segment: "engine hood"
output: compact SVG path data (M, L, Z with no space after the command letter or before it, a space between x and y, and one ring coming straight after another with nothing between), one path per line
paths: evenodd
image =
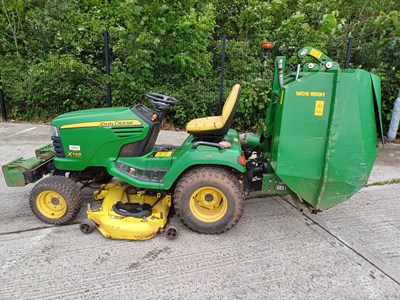
M120 107L116 108L102 108L83 110L74 112L66 113L56 117L50 124L57 127L60 129L85 128L90 127L122 127L139 126L143 125L143 121L138 118L128 107Z

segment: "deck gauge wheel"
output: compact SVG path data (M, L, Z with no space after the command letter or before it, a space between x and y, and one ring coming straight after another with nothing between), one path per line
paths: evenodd
M85 219L81 222L80 226L80 230L84 233L86 234L90 234L96 228L96 224L91 220L87 219Z
M179 231L178 228L172 225L169 225L165 230L165 234L168 239L172 240L176 239L179 235Z

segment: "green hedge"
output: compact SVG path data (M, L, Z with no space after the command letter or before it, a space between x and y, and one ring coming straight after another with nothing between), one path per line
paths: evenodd
M289 64L296 65L295 51L307 44L320 49L339 62L343 64L348 36L354 36L354 46L351 67L364 68L381 76L382 81L383 111L386 129L390 119L393 100L396 98L400 80L400 14L395 1L383 0L362 1L326 0L254 0L170 1L160 0L148 1L142 0L110 1L90 0L55 0L35 1L12 0L2 2L0 13L0 68L9 118L25 120L48 120L61 113L79 109L106 106L106 84L111 83L113 94L113 105L130 105L145 101L143 94L148 91L170 94L180 100L181 105L170 109L166 120L181 129L189 119L217 113L219 99L219 83L222 33L226 33L228 37L226 55L224 91L226 96L234 83L240 83L244 88L234 124L240 130L250 130L256 128L265 114L268 104L274 55L287 55ZM109 27L111 52L111 78L105 77L102 33L105 27ZM262 40L275 41L275 48L266 60L259 46Z

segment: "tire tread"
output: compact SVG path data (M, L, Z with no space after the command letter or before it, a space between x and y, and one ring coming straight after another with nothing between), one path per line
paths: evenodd
M74 181L70 179L63 176L52 176L43 179L33 188L31 192L29 201L32 212L41 220L46 223L56 225L63 225L67 224L73 220L79 212L80 208L82 204L82 199L81 194L77 185ZM56 219L47 218L46 216L42 215L36 205L36 199L39 194L46 190L52 190L58 193L63 196L67 204L67 210L65 214L60 218Z
M226 168L215 166L201 166L188 171L179 181L176 186L174 193L174 207L178 217L186 227L196 232L207 234L219 234L225 232L235 226L239 220L244 210L244 201L245 195L243 189L242 184L237 184L240 180L239 176L233 172L229 172ZM233 194L237 196L235 208L234 216L230 222L222 229L215 231L205 229L203 230L199 230L195 228L186 220L182 217L183 213L183 194L186 188L194 183L204 179L204 175L205 175L222 184L232 190Z

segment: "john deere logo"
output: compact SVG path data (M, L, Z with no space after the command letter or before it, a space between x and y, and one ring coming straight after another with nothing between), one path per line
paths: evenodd
M117 121L101 121L99 125L101 127L115 127L132 126L141 125L141 123L139 121L135 120L125 120L121 121L115 120Z
M122 127L139 126L143 124L139 121L137 120L109 120L111 121L106 121L88 122L71 124L65 125L63 125L59 128L64 129L80 128L89 127Z

